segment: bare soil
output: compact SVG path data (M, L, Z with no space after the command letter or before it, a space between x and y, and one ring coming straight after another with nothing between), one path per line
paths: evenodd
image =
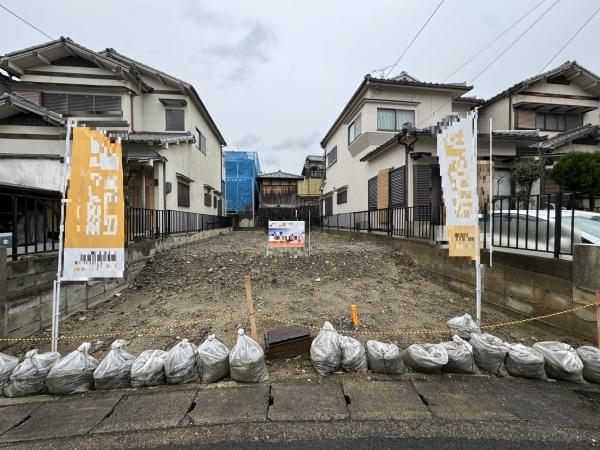
M402 348L416 342L447 340L451 336L394 336L377 333L390 330L407 331L444 329L448 318L466 313L475 314L475 299L452 291L432 274L415 264L409 256L377 243L318 232L312 234L311 257L265 257L266 234L258 231L240 231L172 249L150 260L128 289L106 302L71 317L61 324L61 335L114 334L114 338L125 337L131 341L126 350L135 355L146 349L167 349L184 336L199 345L209 333L213 333L230 347L234 345L238 326L247 326L244 275L252 277L257 321L260 334L292 323L310 326L313 334L327 319L341 332L353 334L350 305L357 305L361 321L359 338L364 344L368 339L391 340ZM560 340L573 344L582 342L533 323L494 331L497 335L510 342L532 343L543 340ZM272 379L284 378L313 371L303 357L268 363ZM484 305L482 320L484 324L502 323L518 318L492 306ZM107 353L113 337L90 338L93 344L93 355L100 359ZM59 350L64 354L76 348L80 340L61 341ZM174 327L155 332L150 336L142 329L157 326ZM9 353L20 354L27 348L23 345L15 345Z

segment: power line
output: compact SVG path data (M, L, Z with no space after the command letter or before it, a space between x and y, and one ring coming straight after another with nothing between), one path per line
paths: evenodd
M515 39L495 58L478 73L468 84L471 84L484 73L497 61L509 50L549 12L560 0L555 0L550 6ZM431 113L418 124L417 123L417 127L434 115L452 101L452 97L448 101L443 104L437 109Z
M411 47L416 40L427 25L439 9L441 7L445 0L441 0L440 2L432 13L422 26L420 29L407 46L392 66L388 66L385 68L390 67L389 71L385 74L383 78L387 78L392 71L398 64L402 58Z
M55 39L25 19L9 9L0 3L0 7L32 28L51 40L55 40Z
M555 53L552 57L544 66L540 71L540 73L544 72L544 71L554 60L578 35L596 15L600 12L600 8L598 8L587 20L570 38L560 49L559 51Z
M492 66L496 62L509 50L539 22L560 0L556 0L532 23L520 34L495 58L478 73L468 84L471 84Z
M467 65L475 59L499 40L504 36L511 30L521 22L535 10L547 0L542 0L522 16L518 20L512 24L499 35L487 44L482 48L474 55L465 62L442 80L444 82L450 78Z

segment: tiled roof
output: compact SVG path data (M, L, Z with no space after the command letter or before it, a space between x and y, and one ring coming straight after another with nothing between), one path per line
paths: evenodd
M150 132L130 132L122 137L122 141L134 144L140 143L141 144L177 144L184 142L196 142L194 137L190 132L174 133Z
M557 148L570 143L577 139L590 136L596 137L600 143L600 125L593 125L588 123L583 126L564 131L549 139L544 142L537 143L530 146L532 148L540 148L546 150L553 150Z
M538 140L542 140L546 138L540 135L538 130L493 130L493 138L504 139L515 139ZM484 136L490 133L479 133Z
M0 106L5 105L9 105L18 110L22 110L39 115L56 124L64 124L63 116L46 108L36 104L18 95L6 93L1 95L0 96Z
M277 178L296 179L303 179L303 177L298 175L287 173L280 170L279 171L268 173L258 175L257 178Z
M305 158L308 160L313 161L324 162L324 156L322 155L309 155Z

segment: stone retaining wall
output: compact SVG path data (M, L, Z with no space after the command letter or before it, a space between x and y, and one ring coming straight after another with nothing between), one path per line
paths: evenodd
M494 304L525 317L534 317L570 309L595 302L595 291L600 289L600 246L586 245L575 245L572 261L541 256L511 253L494 250L492 267L487 267L484 279L483 302ZM325 229L326 232L345 235L352 233L353 238L360 238L384 243L412 257L419 265L441 277L444 283L454 289L474 297L475 277L474 263L464 259L448 257L448 250L428 242L380 235L339 230ZM596 308L590 307L572 313L544 319L542 323L597 342ZM488 261L489 255L485 250L482 254L482 261Z
M5 248L0 248L0 337L18 338L30 336L39 332L43 332L51 326L53 284L57 269L57 254L39 254L16 261L7 261ZM60 307L62 319L108 299L117 292L126 288L144 266L147 260L172 247L231 232L231 228L204 231L192 234L172 236L167 238L130 243L127 248L127 267L124 279L112 279L83 282L62 282Z

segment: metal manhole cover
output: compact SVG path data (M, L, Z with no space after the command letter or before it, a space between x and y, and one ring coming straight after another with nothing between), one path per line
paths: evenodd
M573 391L580 395L583 399L590 403L594 406L598 408L600 408L600 392L591 391L575 390Z

